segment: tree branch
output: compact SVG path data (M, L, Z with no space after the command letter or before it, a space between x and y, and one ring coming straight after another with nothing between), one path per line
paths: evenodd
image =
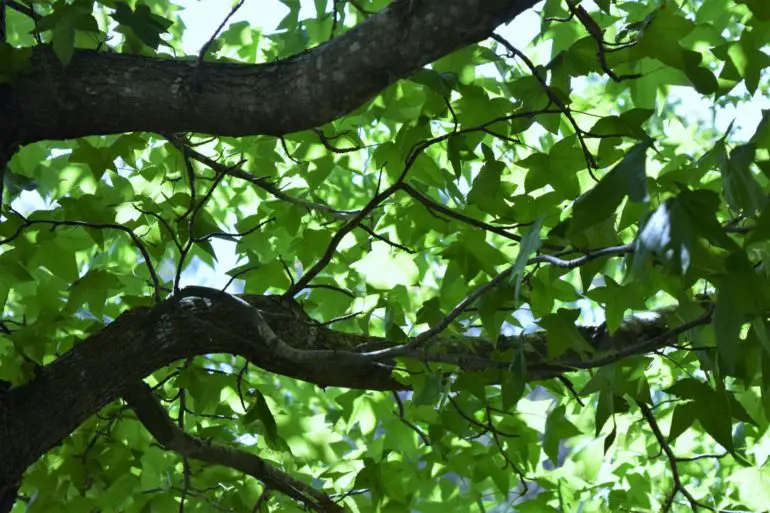
M6 120L0 127L0 146L5 147L47 139L65 139L91 135L146 131L165 133L194 132L233 136L261 134L279 135L320 126L358 108L390 84L456 49L489 37L493 30L535 4L537 0L422 0L418 2L395 2L342 35L315 48L279 62L254 65L189 61L78 50L65 70L49 47L35 47L29 73L9 84L0 84L0 118Z
M226 466L243 472L259 480L269 488L279 491L304 504L307 508L320 513L334 513L343 511L342 507L335 503L325 494L283 472L267 461L254 454L219 444L203 441L188 434L172 422L163 408L154 397L150 388L141 382L130 387L124 395L125 400L145 427L162 446L183 456L218 465Z
M336 386L374 390L400 390L406 387L392 378L392 365L388 361L360 353L358 348L394 346L387 339L334 331L314 322L293 301L274 296L242 296L256 310L234 306L234 299L216 293L197 297L173 298L151 308L129 310L103 329L79 343L55 361L39 369L34 379L5 393L0 413L0 482L14 483L29 465L57 444L97 410L125 394L128 388L163 366L197 355L224 353L240 356L264 370L324 386ZM502 337L494 344L487 339L438 334L430 345L404 354L422 361L451 363L466 371L510 371L511 363L494 355L511 350L523 353L528 380L551 378L576 369L609 365L623 357L646 353L667 345L686 329L708 322L707 315L673 329L669 328L665 314L650 320L634 319L609 336L592 337L593 328L577 328L596 350L592 360L582 360L572 350L556 358L548 358L546 332L538 332ZM282 351L287 344L292 351Z

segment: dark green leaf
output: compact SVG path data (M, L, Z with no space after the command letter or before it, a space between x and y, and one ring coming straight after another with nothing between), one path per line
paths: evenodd
M646 161L646 151L649 146L648 141L637 145L630 149L622 161L598 182L595 187L578 198L573 207L573 215L570 225L570 232L578 233L596 224L612 215L620 204L624 197L628 196L631 201L638 202L647 201L645 165Z
M559 462L559 452L560 442L562 441L581 434L579 429L565 417L565 406L559 406L550 412L546 420L543 444L543 449L550 460L556 464Z

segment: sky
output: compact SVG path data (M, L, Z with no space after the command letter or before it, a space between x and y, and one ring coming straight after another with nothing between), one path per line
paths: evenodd
M231 10L231 2L219 0L177 0L177 3L186 9L180 15L187 27L182 44L183 49L188 53L196 53L209 38ZM245 0L244 4L231 19L230 23L240 21L249 21L253 27L258 27L264 32L271 33L285 15L289 12L288 8L277 0ZM528 42L533 40L540 28L540 18L536 12L530 9L516 18L512 23L498 29L499 33L514 43L524 47ZM299 18L316 17L314 1L303 0Z
M231 10L232 3L225 0L177 0L177 4L183 7L180 17L187 27L182 42L182 48L186 53L191 54L197 53L201 47L212 35L218 26ZM241 21L249 21L253 27L258 27L264 32L272 32L284 16L288 13L289 9L277 0L245 0L244 5L230 18L230 23ZM301 18L314 15L314 9L311 2L303 2L303 8L300 14Z

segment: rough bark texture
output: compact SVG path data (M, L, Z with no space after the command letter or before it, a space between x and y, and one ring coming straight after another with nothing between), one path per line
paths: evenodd
M10 390L3 399L4 407L0 409L0 480L11 481L43 454L59 443L81 423L100 408L124 395L131 386L155 370L190 356L217 353L228 353L242 356L265 370L325 386L337 386L377 390L391 390L403 387L391 378L388 368L374 361L363 365L353 352L357 347L391 345L384 339L336 332L316 325L294 304L272 297L254 296L248 301L257 306L276 334L293 347L309 351L331 350L337 352L299 366L274 353L256 333L248 315L244 315L227 302L208 299L187 299L180 302L168 301L152 309L143 308L129 311L40 371L30 383ZM650 339L657 348L666 344L667 339L655 340L666 329L663 317L649 321L630 323L610 337L604 335L589 342L605 359L622 354L642 354L651 350ZM591 366L590 360L581 360L576 354L566 354L548 361L545 335L539 333L520 337L503 337L497 345L502 349L524 347L531 378L549 377L574 368ZM480 360L493 354L492 344L482 340L461 341L457 336L437 337L431 344L428 360L445 358L447 354L457 356L453 361L468 371L490 369L490 362ZM502 363L500 372L510 372L509 363ZM584 336L591 337L590 331L583 331Z
M313 49L280 62L257 65L205 63L196 72L196 62L84 51L78 51L65 70L49 48L37 48L34 54L31 73L11 85L0 85L0 145L17 145L45 139L65 139L88 135L124 133L132 131L195 132L232 136L262 134L278 135L319 126L359 107L388 85L457 48L487 38L494 29L535 4L536 0L399 0L343 35Z

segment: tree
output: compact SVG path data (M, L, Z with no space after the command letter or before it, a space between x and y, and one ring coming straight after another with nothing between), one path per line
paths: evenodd
M315 0L316 18L299 19L299 0L281 0L291 10L274 34L263 35L244 22L223 23L197 55L183 56L177 48L183 27L172 22L176 5L148 0L5 1L0 57L0 380L0 511L616 511L760 510L766 507L770 365L768 253L770 234L770 118L764 110L754 126L721 127L727 109L755 106L767 89L770 7L758 0L623 1L525 0ZM533 8L541 17L540 35L528 48L518 48L495 29ZM238 257L225 290L202 286L196 273L231 251ZM682 107L705 102L711 119Z

